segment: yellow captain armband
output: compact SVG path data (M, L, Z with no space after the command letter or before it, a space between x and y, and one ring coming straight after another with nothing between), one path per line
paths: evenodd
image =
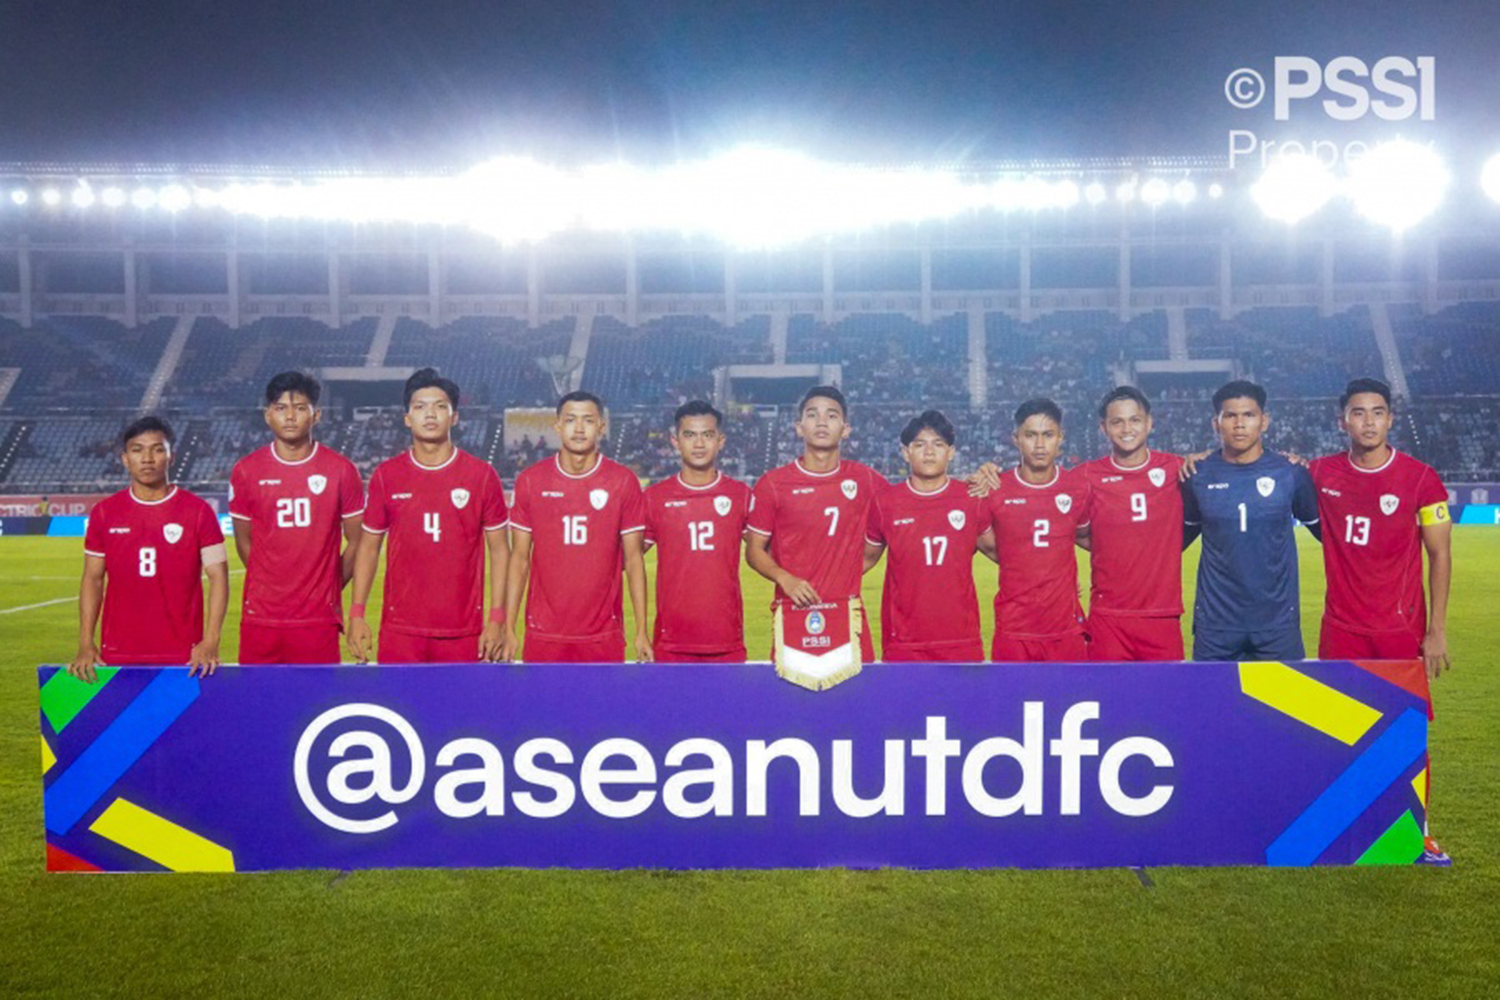
M1447 501L1443 501L1421 508L1418 512L1419 524L1423 526L1449 523L1450 517Z

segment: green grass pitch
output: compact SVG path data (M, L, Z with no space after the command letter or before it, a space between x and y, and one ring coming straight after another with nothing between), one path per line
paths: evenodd
M1452 869L1153 869L1149 888L1130 871L970 872L845 871L723 872L409 871L222 876L90 877L44 875L34 667L72 656L77 614L71 601L0 614L0 996L352 995L703 996L1195 995L1494 996L1500 993L1500 782L1500 657L1496 654L1493 580L1500 579L1500 529L1455 529L1455 596L1448 629L1456 667L1435 689L1433 831L1456 860ZM72 597L82 563L78 540L0 539L0 611ZM1313 649L1323 586L1315 543L1303 537L1303 622ZM745 570L750 655L765 655L769 587ZM869 604L878 609L879 568L866 580ZM237 643L233 610L223 653L232 659ZM982 572L981 602L993 596L993 573Z

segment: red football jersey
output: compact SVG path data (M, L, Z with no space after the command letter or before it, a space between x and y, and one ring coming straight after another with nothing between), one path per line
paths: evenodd
M235 464L230 479L229 512L236 519L251 524L251 548L243 596L243 621L269 626L292 627L341 623L342 615L341 543L344 519L364 512L363 486L354 464L334 450L315 443L309 457L293 463L279 458L273 444L254 451Z
M1077 468L1088 486L1089 505L1085 515L1090 527L1091 596L1089 613L1138 617L1171 617L1183 614L1181 561L1183 526L1183 505L1177 477L1183 459L1168 453L1149 452L1145 464L1134 468L1122 468L1108 455Z
M218 520L207 501L175 485L162 501L140 501L129 488L98 503L88 516L84 547L87 554L105 559L106 584L102 615L100 658L108 665L151 664L186 664L193 645L203 639L204 615L202 549L225 542Z
M1367 470L1355 466L1346 453L1319 458L1310 464L1318 499L1327 585L1325 615L1344 629L1365 634L1389 632L1425 633L1427 612L1424 593L1421 524L1446 522L1448 493L1433 468L1393 448L1391 458L1379 469Z
M525 609L527 633L549 641L580 642L623 632L623 535L645 530L645 512L639 480L624 466L601 455L592 470L576 477L563 471L556 455L542 460L523 471L517 479L511 522L514 529L532 534L529 589Z
M888 483L872 468L846 458L834 470L819 475L805 470L799 459L763 474L754 487L747 529L771 537L769 552L777 564L788 572L809 582L820 597L829 601L860 596L864 541L870 502ZM786 598L778 585L775 596L778 601Z
M458 448L444 464L430 467L419 464L409 450L380 464L371 476L363 526L368 533L388 534L381 627L414 635L449 637L476 635L483 630L485 546L484 533L506 527L508 514L501 481L493 466Z
M987 496L990 520L995 533L1000 566L999 589L995 601L996 633L1018 638L1049 638L1082 631L1082 612L1079 597L1075 536L1078 529L1088 523L1089 496L1087 482L1077 470L1059 470L1050 484L1035 486L1022 481L1017 468L1002 474L1000 487Z
M924 494L913 489L909 480L878 491L871 506L865 540L885 547L887 563L882 599L881 629L883 655L888 660L904 646L939 652L946 647L973 647L981 643L979 614L972 564L979 537L991 529L984 500L968 496L968 484L952 479L944 488Z
M689 485L676 475L645 490L646 542L657 547L656 610L653 644L657 650L697 654L725 653L744 649L743 602L740 581L741 548L751 493L746 484L721 474L710 484L699 487Z

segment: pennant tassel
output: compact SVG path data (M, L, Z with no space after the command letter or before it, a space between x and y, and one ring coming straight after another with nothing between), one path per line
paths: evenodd
M777 675L787 681L812 691L826 690L860 673L862 665L860 636L863 628L863 610L859 599L828 601L799 610L786 602L778 602L774 608L774 658Z

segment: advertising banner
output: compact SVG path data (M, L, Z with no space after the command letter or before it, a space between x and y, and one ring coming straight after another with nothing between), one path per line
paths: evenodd
M766 868L839 866L935 868L1412 863L1422 854L1427 795L1427 688L1420 662L1188 664L868 665L859 676L820 694L785 683L767 665L506 665L227 667L200 681L181 668L106 668L92 686L53 666L39 669L45 822L51 870L174 871L405 867Z

